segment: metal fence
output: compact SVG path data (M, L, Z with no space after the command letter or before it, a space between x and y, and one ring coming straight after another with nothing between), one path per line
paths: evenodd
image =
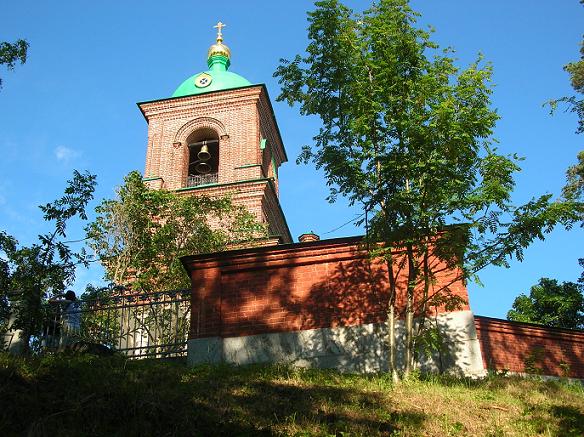
M159 357L174 357L186 355L186 347L190 323L190 290L176 290L151 293L123 293L100 297L96 299L81 299L74 303L60 302L51 304L49 313L46 319L40 341L41 349L54 350L78 343L98 344L123 353L132 358Z

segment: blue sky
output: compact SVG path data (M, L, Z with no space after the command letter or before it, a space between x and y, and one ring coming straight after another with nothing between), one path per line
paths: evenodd
M280 90L272 75L282 57L291 58L306 47L306 11L312 8L312 1L235 1L209 2L177 1L67 1L51 2L23 0L3 3L0 19L0 42L24 38L30 42L29 61L12 72L0 69L4 84L0 94L0 227L27 245L44 229L39 205L58 197L73 169L86 169L98 175L97 198L111 197L125 174L134 169L144 170L147 126L135 102L168 97L185 78L206 68L206 51L216 35L212 26L219 20L227 24L223 34L232 51L232 70L255 82L267 85L290 161L280 171L281 203L294 236L312 230L326 239L362 233L351 225L336 229L360 212L341 201L331 205L326 202L327 191L323 175L310 166L297 166L294 161L302 145L309 144L318 127L318 120L301 117L296 109L274 101ZM501 151L525 156L513 200L518 204L544 192L558 195L565 180L564 173L582 147L584 137L575 135L576 117L560 112L552 117L543 105L549 99L573 93L562 65L577 58L584 24L584 9L577 0L493 0L486 2L462 0L412 1L413 8L421 13L420 26L435 26L434 40L442 46L455 47L460 67L470 64L479 52L494 65L494 105L501 117L495 133ZM578 228L568 232L559 229L527 250L524 263L513 262L510 269L488 268L480 275L485 287L469 284L471 305L476 314L503 318L517 295L528 290L542 276L575 281L581 272L576 259L584 256L584 231ZM98 269L79 272L76 289L83 290L85 282L98 280L101 273ZM346 2L357 10L370 3L364 1ZM79 227L72 229L71 238L82 237Z

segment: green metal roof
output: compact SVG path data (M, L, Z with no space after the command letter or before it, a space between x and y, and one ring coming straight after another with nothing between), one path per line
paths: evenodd
M213 55L208 60L209 70L193 75L184 81L173 93L172 97L179 97L235 88L251 85L251 82L238 74L228 71L230 61L226 56L218 55Z

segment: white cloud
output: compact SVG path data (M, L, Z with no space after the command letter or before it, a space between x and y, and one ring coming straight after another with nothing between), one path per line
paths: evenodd
M57 160L64 163L68 163L81 156L81 152L61 145L56 147L54 151L55 156Z

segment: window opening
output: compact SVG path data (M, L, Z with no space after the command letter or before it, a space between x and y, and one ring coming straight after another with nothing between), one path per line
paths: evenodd
M209 138L209 133L206 135L196 135L188 145L189 149L189 161L188 168L187 187L191 187L208 184L218 183L219 153L219 142L218 138ZM200 140L201 136L208 137Z

